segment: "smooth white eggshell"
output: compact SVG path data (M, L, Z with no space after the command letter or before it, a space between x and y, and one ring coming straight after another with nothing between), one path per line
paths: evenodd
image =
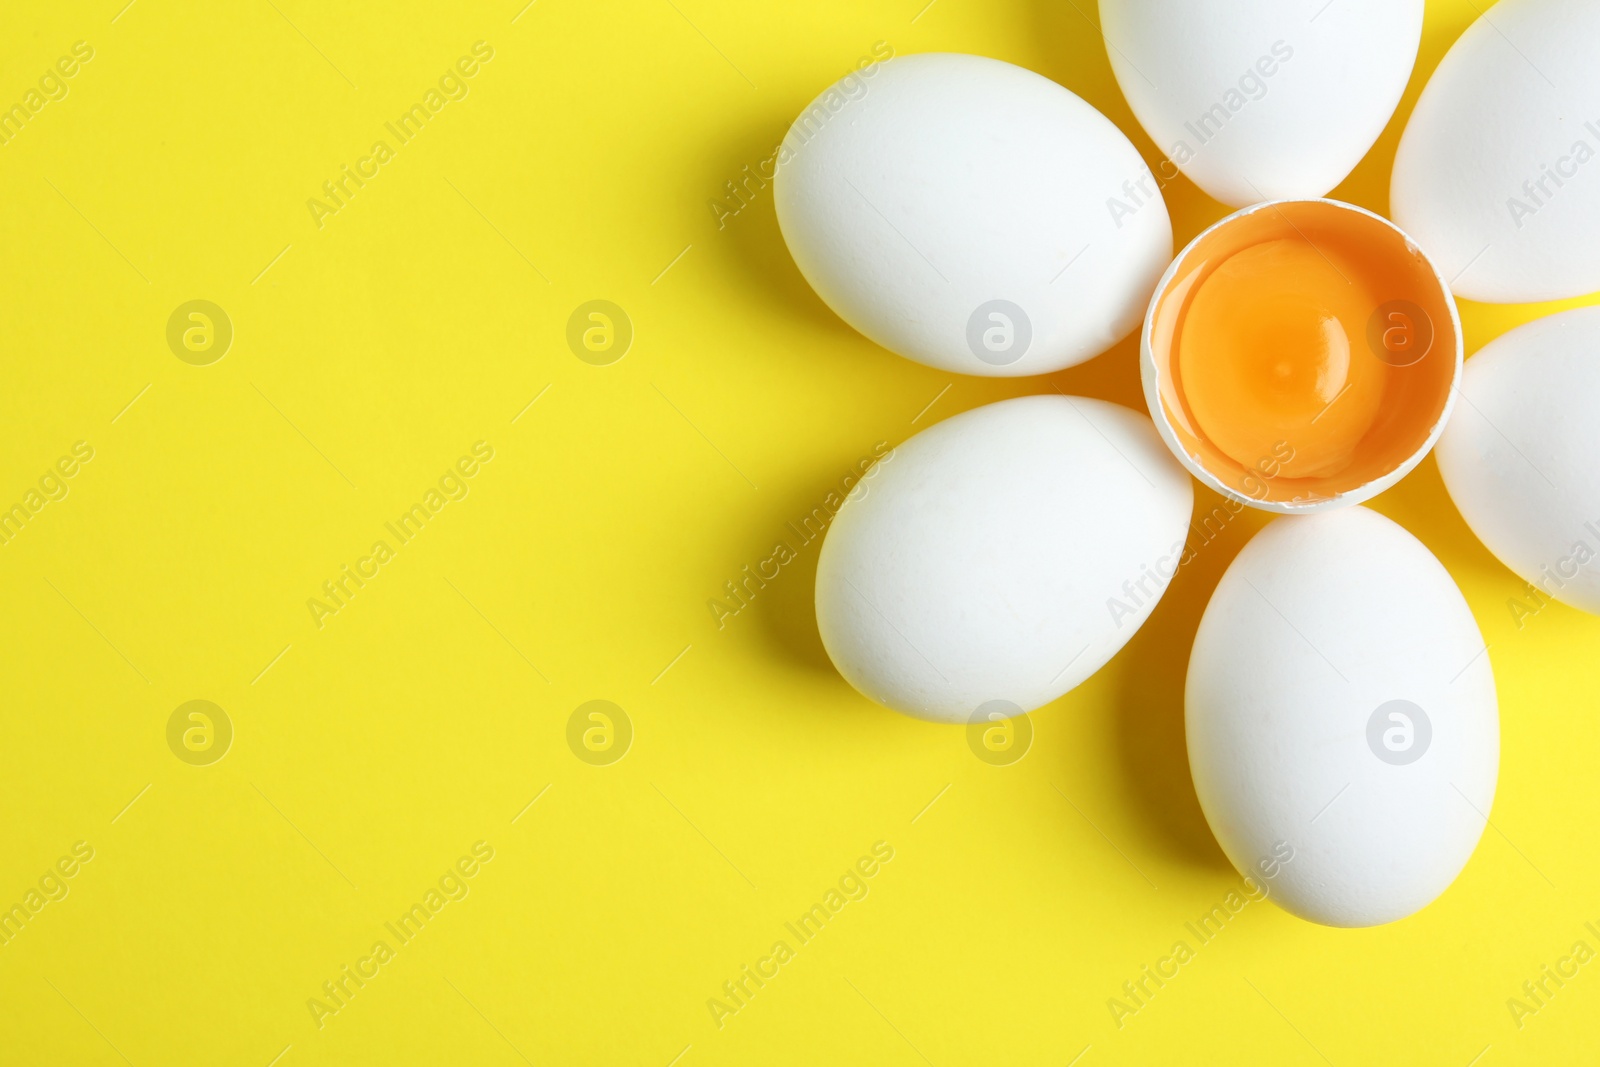
M1547 594L1588 612L1600 614L1600 308L1587 306L1526 323L1492 341L1466 363L1460 389L1463 399L1436 448L1439 468L1452 499L1478 538L1509 568Z
M921 719L964 722L990 701L1006 701L1025 712L1046 704L1088 678L1125 644L1154 607L1167 581L1145 575L1176 572L1192 510L1193 486L1142 414L1100 400L1052 395L1010 399L959 414L909 439L870 470L835 517L820 553L816 586L817 623L827 652L846 680L871 699ZM1142 581L1145 594L1130 595L1125 584Z
M1293 913L1317 923L1345 927L1378 925L1412 914L1443 893L1466 864L1484 828L1494 796L1500 752L1495 684L1481 635L1464 599L1444 568L1421 543L1392 521L1360 506L1344 510L1275 520L1252 539L1228 568L1203 615L1190 658L1186 697L1187 746L1198 797L1214 834L1236 868L1266 884L1272 898ZM1424 727L1412 716L1414 761L1397 765L1379 757L1368 738L1375 711L1398 699L1422 708L1432 739L1417 749ZM1285 845L1294 855L1268 880L1259 866ZM1394 745L1405 748L1405 734L1395 733Z
M1236 208L1265 200L1320 198L1347 176L1379 136L1401 98L1418 53L1424 6L1422 0L1195 0L1099 0L1101 22L1113 71L1137 118L1162 152L1207 194Z
M840 317L877 343L912 360L953 372L990 376L1032 375L1063 369L1099 354L1133 330L1172 250L1171 221L1154 188L1136 211L1114 213L1107 203L1147 169L1131 143L1109 120L1071 92L1035 73L997 60L959 54L921 54L895 58L851 75L818 97L795 122L783 144L774 190L777 218L795 262L816 292ZM985 308L991 301L1006 301L1012 308ZM982 338L992 328L992 351Z
M1600 66L1594 55L1600 43L1600 5L1590 0L1502 0L1463 32L1430 78L1407 124L1398 149L1391 180L1391 215L1440 266L1459 297L1490 302L1533 302L1572 297L1600 289Z

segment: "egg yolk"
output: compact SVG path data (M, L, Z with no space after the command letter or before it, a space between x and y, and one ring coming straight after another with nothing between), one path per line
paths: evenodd
M1285 478L1316 478L1337 475L1349 467L1380 413L1390 368L1371 351L1366 339L1368 321L1378 301L1363 280L1367 273L1335 247L1320 247L1302 236L1287 236L1248 246L1222 260L1192 291L1176 341L1177 368L1190 411L1199 430L1223 453L1249 470L1269 464Z
M1145 381L1159 425L1193 465L1234 496L1297 511L1361 489L1418 458L1442 423L1459 366L1458 324L1447 288L1430 263L1402 232L1358 208L1326 199L1268 203L1233 214L1200 235L1174 260L1151 304L1144 337Z

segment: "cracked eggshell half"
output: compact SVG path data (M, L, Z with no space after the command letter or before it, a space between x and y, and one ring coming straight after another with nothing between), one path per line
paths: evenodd
M1099 0L1101 22L1111 66L1131 108L1160 151L1207 194L1235 208L1265 200L1321 197L1343 180L1369 150L1393 114L1412 71L1420 41L1423 0L1185 0Z
M1337 927L1373 926L1409 916L1439 896L1463 870L1483 831L1494 799L1499 762L1499 725L1495 685L1483 639L1463 597L1442 565L1414 536L1374 511L1355 507L1321 514L1277 519L1252 539L1226 571L1203 614L1190 658L1186 690L1186 739L1198 800L1219 843L1237 870L1263 883L1273 900L1302 919Z
M1253 507L1288 515L1359 504L1395 484L1419 463L1445 429L1462 365L1462 332L1455 303L1438 270L1406 235L1382 217L1350 204L1324 199L1263 203L1234 212L1197 236L1171 263L1153 295L1142 334L1141 371L1148 408L1163 439L1186 467L1210 488Z
M883 458L854 489L831 524L820 554L816 584L817 625L829 656L846 680L867 697L906 714L935 721L970 722L981 708L1005 707L1007 716L1031 711L1061 696L1106 664L1146 619L1181 561L1193 503L1192 483L1162 445L1145 416L1097 399L1048 395L1009 399L960 414L919 433Z
M1584 611L1600 614L1600 400L1600 307L1584 307L1535 320L1498 337L1467 361L1460 390L1467 403L1459 405L1436 450L1439 469L1450 496L1477 537L1511 570L1544 593Z
M917 362L952 372L986 376L1025 376L1055 371L1085 361L1132 332L1173 247L1170 222L1159 192L1147 179L1143 194L1133 186L1148 169L1128 139L1095 108L1051 80L1017 66L979 56L935 53L897 57L848 75L813 101L795 121L780 148L774 195L781 231L795 262L816 293L845 321L878 344ZM1126 204L1131 190L1138 206L1113 211L1112 200Z
M1600 5L1590 0L1501 0L1462 33L1431 76L1408 121L1397 152L1391 180L1391 215L1437 262L1459 297L1480 301L1510 303L1564 299L1600 290L1600 66L1594 55L1600 40Z

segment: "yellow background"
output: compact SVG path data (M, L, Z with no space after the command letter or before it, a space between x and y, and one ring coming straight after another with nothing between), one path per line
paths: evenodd
M1048 75L1091 101L1159 161L1115 87L1089 2L730 3L723 0L554 0L412 4L106 2L9 5L0 52L0 102L17 100L79 39L95 56L0 154L1 503L18 501L76 440L96 454L0 554L0 648L4 649L1 905L19 900L80 839L96 854L0 953L0 1062L94 1064L750 1063L1121 1064L1169 1062L1555 1064L1594 1054L1600 966L1592 963L1519 1031L1505 1002L1600 922L1600 865L1594 843L1600 621L1557 604L1516 628L1506 603L1522 586L1475 541L1447 499L1432 460L1373 505L1423 538L1460 582L1484 632L1500 690L1504 754L1492 825L1458 883L1420 915L1378 930L1331 931L1252 904L1120 1030L1106 1003L1239 883L1206 829L1187 772L1180 703L1188 648L1209 591L1262 517L1244 514L1182 572L1147 627L1093 680L1033 716L1033 750L1009 768L975 759L963 733L874 707L830 669L811 612L815 543L720 631L706 603L833 490L857 460L961 409L1053 387L1142 407L1132 341L1076 369L1034 380L957 379L880 351L836 319L806 286L783 247L768 188L720 230L707 202L770 152L800 107L884 40L899 54L948 49L999 57ZM480 39L495 49L469 88L319 230L305 204ZM455 501L320 630L305 605L479 439L496 451ZM496 850L469 887L320 1029L306 1005L480 839ZM847 908L720 1029L706 1005L879 840L895 853ZM1398 132L1427 75L1477 11L1467 0L1430 3L1419 64L1394 122L1336 196L1382 211ZM637 334L621 362L592 367L566 348L567 316L591 298L619 303ZM220 363L191 367L166 347L167 317L192 298L224 307L236 336ZM168 716L194 698L225 708L236 736L220 763L186 766L166 745ZM620 763L588 766L566 744L568 716L591 698L623 707L636 735ZM1227 211L1181 179L1165 191L1179 245ZM1554 308L1462 306L1469 349Z

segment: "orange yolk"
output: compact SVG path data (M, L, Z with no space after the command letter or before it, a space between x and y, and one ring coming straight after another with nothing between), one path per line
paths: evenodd
M1248 469L1270 463L1284 478L1317 478L1337 475L1349 467L1380 412L1391 367L1376 357L1367 343L1367 323L1378 301L1362 280L1369 274L1335 248L1321 248L1296 235L1256 243L1225 258L1192 292L1177 338L1177 369L1196 427L1223 453Z
M1375 216L1331 200L1271 203L1237 213L1202 234L1176 258L1153 302L1147 323L1147 384L1160 394L1155 413L1185 456L1230 493L1272 505L1311 506L1367 486L1417 457L1442 420L1459 364L1458 328L1448 290L1419 250L1402 234Z

